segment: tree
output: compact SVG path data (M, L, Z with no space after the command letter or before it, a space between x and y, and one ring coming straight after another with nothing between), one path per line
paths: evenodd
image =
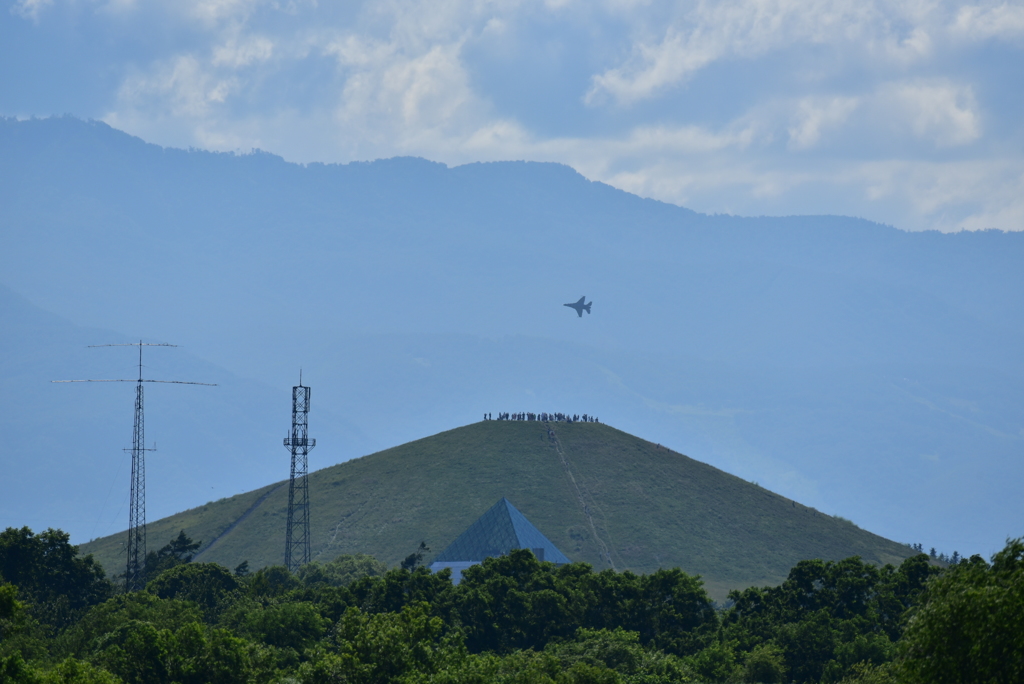
M906 681L939 684L956 684L975 682L998 684L1024 681L1024 541L1020 538L1007 541L1005 548L993 556L991 566L978 555L960 562L929 583L918 606L913 610L900 648L902 674Z
M319 584L325 584L336 587L342 587L365 577L376 577L384 575L387 571L387 565L372 556L364 554L348 555L344 554L327 563L312 562L301 567L297 573L300 580L308 586Z
M774 684L784 682L787 670L782 650L773 642L769 641L759 645L746 655L744 662L744 681L762 684Z
M417 551L406 557L401 563L400 568L407 570L413 570L421 564L423 559L424 555L430 551L429 547L425 543L425 541L421 541Z
M604 629L596 630L582 628L577 631L574 640L554 642L546 647L545 652L554 655L558 660L563 671L567 671L578 664L596 668L598 673L604 668L625 677L627 681L634 680L652 684L663 682L687 682L693 680L693 673L681 659L665 653L645 648L640 642L638 633L617 628L613 630Z
M207 619L212 621L225 597L239 588L239 581L220 565L209 563L187 563L166 570L147 584L146 590L164 599L174 599L193 602L199 605Z
M86 661L68 658L42 676L42 684L121 684L121 680L105 670L95 666Z
M878 568L855 557L837 561L800 561L781 586L730 592L734 605L724 613L723 638L735 643L740 651L751 651L769 642L780 647L787 670L787 679L802 682L835 681L849 674L858 662L883 663L894 658L893 644L902 633L904 612L917 600L930 578L940 572L923 553L905 560L897 569L889 565Z
M0 644L22 630L25 623L25 609L22 603L17 600L17 588L11 584L0 584Z
M184 530L181 530L178 536L174 538L167 544L156 552L149 552L146 557L145 569L147 577L151 578L155 577L164 571L173 567L191 562L195 553L203 542L195 542L185 534Z
M466 653L459 632L447 629L441 618L429 616L430 606L424 603L407 605L400 612L369 615L350 607L336 626L333 642L329 649L318 651L311 662L301 666L299 671L302 681L312 684L344 682L353 684L395 682L411 674L429 675L448 669L465 659Z
M167 630L162 630L149 623L143 622L128 622L117 627L104 635L101 650L93 656L95 662L129 684L168 684L172 683L171 674L168 670L168 641L171 633Z
M260 670L260 659L254 646L222 629L212 629L194 621L175 630L159 629L148 623L141 623L116 629L103 640L103 648L93 657L96 662L128 684L242 684L259 680L254 670Z
M42 684L41 679L37 672L27 664L20 653L16 652L7 657L0 656L0 682L7 684Z
M241 619L238 629L239 633L269 645L301 652L321 638L331 626L329 621L323 618L313 604L305 602L289 602L263 607L259 606L251 607Z
M0 533L0 577L17 587L31 614L41 621L57 628L63 628L72 622L83 610L104 600L112 594L113 588L102 569L90 555L83 558L78 556L78 547L70 544L68 534L60 530L48 529L36 536L27 526L19 529L9 528Z
M583 623L581 611L585 604L571 599L577 592L576 582L569 576L561 577L551 563L542 563L528 550L513 550L505 556L485 559L482 564L472 566L464 570L461 583L443 599L464 627L467 645L472 652L491 651L502 653L525 648L542 649L553 637L570 638Z
M718 624L715 612L700 580L677 569L663 570L644 576L607 570L596 574L589 565L578 563L559 567L540 561L528 550L514 550L504 556L489 559L465 570L459 586L438 596L435 606L440 615L454 614L463 626L469 651L477 653L487 650L503 653L525 648L542 649L553 639L570 639L580 627L591 629L614 629L618 627L638 633L641 645L657 647L676 655L688 655L701 649Z
M279 596L299 587L300 583L290 571L284 566L267 566L246 577L247 592L250 596L267 598Z
M448 605L442 597L451 593L453 589L450 579L450 572L431 573L427 568L420 567L413 571L396 568L388 571L380 577L367 577L354 581L346 587L346 592L350 595L352 602L363 610L370 613L397 612L410 603L425 602L432 604L440 614L445 614Z
M53 646L53 652L60 657L72 656L82 658L91 654L98 644L108 640L110 635L123 628L131 630L132 626L146 624L158 629L176 630L186 624L201 621L202 616L196 604L170 599L162 599L147 592L134 592L116 596L86 612L78 622L60 635Z

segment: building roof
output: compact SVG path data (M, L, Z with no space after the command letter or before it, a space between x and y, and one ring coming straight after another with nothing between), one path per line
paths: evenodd
M485 558L501 556L514 549L531 549L539 560L562 564L572 562L522 514L504 496L468 528L435 558L433 563L482 562Z

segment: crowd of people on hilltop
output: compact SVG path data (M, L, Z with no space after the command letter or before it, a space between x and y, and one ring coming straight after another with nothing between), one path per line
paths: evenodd
M549 422L565 422L569 423L582 422L599 423L600 421L594 416L590 416L587 414L578 414L550 413L545 412L537 413L526 412L512 413L499 413L497 418L493 418L493 414L489 413L484 413L484 420L534 421Z

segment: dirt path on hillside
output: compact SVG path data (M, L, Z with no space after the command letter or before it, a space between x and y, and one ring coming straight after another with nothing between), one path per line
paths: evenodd
M616 569L608 547L598 534L589 506L586 502L583 491L577 481L573 473L568 459L561 445L556 432L549 423L545 423L548 430L549 438L553 444L568 478L575 492L583 513L587 520L595 540L602 550L604 558L608 561L612 569ZM587 496L593 497L587 492Z
M286 484L282 482L268 491L260 497L240 516L211 541L206 547L195 554L192 561L198 561L200 557L210 550L223 538L236 528L242 522L246 519L272 494Z

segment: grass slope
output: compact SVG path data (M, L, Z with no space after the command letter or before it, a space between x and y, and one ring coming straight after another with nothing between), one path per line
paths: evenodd
M424 539L436 554L501 497L505 496L572 560L643 573L674 566L702 575L712 596L721 600L729 589L779 583L798 560L813 558L836 559L856 555L875 563L896 563L911 554L908 548L783 497L698 461L602 424L549 424L534 422L486 421L455 429L314 472L310 476L312 550L315 560L329 560L342 553L367 553L395 565ZM149 523L149 549L159 548L182 529L194 539L205 541L197 559L232 567L247 559L253 568L282 563L288 488L278 483ZM93 553L108 571L121 571L123 533L81 545L83 552Z

